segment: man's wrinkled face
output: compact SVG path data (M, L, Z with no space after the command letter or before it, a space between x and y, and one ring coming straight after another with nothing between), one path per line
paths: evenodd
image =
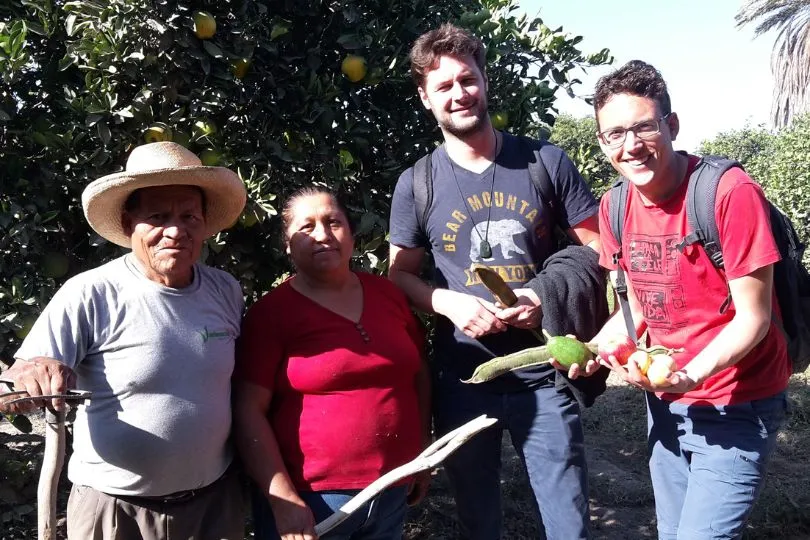
M130 237L133 253L142 265L149 279L173 287L182 287L190 284L192 277L192 266L198 260L205 237L205 221L202 192L195 186L171 185L166 186L142 188L138 193L137 203L134 208L124 212L122 219L123 231Z
M487 83L486 78L470 55L460 58L445 55L440 57L435 67L427 72L423 83L418 89L420 97L425 107L431 111L442 129L458 137L473 133L485 126L488 110L486 91Z

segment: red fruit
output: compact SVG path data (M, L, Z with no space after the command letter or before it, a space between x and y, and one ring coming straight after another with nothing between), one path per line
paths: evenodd
M606 361L610 355L614 356L621 365L626 364L630 355L637 350L635 342L629 337L625 335L617 334L604 339L598 346L598 355Z

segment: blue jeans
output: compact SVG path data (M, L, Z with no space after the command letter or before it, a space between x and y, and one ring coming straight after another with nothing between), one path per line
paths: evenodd
M408 486L397 486L386 490L371 501L361 507L338 526L319 538L325 540L400 540L407 511L406 499ZM315 521L319 523L331 515L361 490L332 490L328 491L310 492L302 491L298 494L310 508L313 513ZM279 537L271 508L268 501L259 490L253 487L252 497L255 538L259 540L278 540Z
M655 498L659 540L725 539L741 538L746 521L762 486L768 459L774 447L777 431L785 420L787 409L786 394L782 392L772 397L745 403L725 406L701 405L686 405L664 401L647 392L649 463Z
M503 431L508 431L517 454L526 468L535 499L535 510L549 540L573 540L590 538L588 531L589 516L584 438L577 403L567 390L555 390L553 378L536 389L509 393L492 393L478 385L464 384L448 373L438 373L434 391L435 423L439 436L483 414L499 419L498 424L476 435L447 458L444 464L456 502L462 537L473 540L498 540L501 534L501 450Z

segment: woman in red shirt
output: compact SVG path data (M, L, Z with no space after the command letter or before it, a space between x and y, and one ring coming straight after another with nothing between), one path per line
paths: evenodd
M306 188L291 196L282 212L287 250L297 273L253 305L246 314L238 346L235 391L235 430L237 444L246 468L262 496L253 502L257 539L315 539L314 527L370 483L392 469L415 458L429 440L429 374L423 355L424 334L400 290L385 278L350 270L354 244L347 213L331 192L318 188ZM422 474L407 484L393 486L330 533L329 538L401 538L407 503L417 502L426 492L430 476Z

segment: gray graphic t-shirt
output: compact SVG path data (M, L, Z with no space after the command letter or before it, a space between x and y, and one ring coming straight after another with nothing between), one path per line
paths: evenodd
M530 150L517 138L504 132L502 149L493 164L482 173L475 173L452 163L442 145L433 154L434 197L428 216L426 230L422 230L417 219L413 194L413 167L406 170L399 179L393 197L390 224L390 243L404 248L423 247L432 252L435 265L434 281L437 286L474 295L492 301L492 296L469 269L472 261L481 262L495 269L510 287L519 288L532 278L555 248L554 231L557 224L563 229L577 224L598 212L598 204L573 164L563 151L551 144L544 144L539 152L555 188L559 223L555 223L554 211L542 199L530 177L527 164L531 157ZM530 332L510 327L506 332L486 336L478 340L467 337L446 318L439 316L435 346L436 356L441 365L461 378L467 378L478 365L494 357L540 345ZM541 367L498 378L490 384L493 388L512 389L530 384L552 373L551 368ZM485 259L481 251L481 242L485 239L491 247L491 257Z

